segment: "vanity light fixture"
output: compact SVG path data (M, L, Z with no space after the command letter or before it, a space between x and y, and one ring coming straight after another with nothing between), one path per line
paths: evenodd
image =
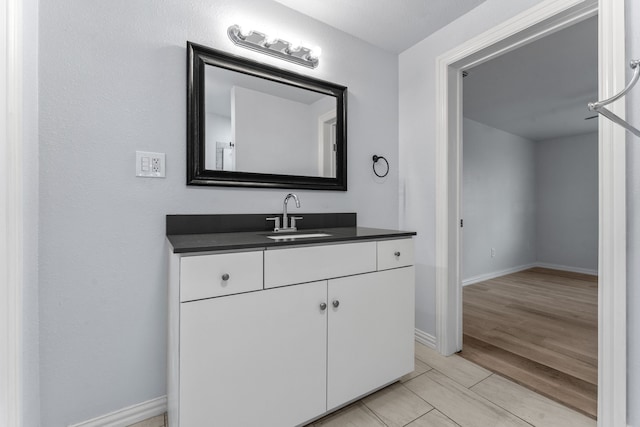
M301 46L296 46L292 43L278 38L270 38L265 34L255 31L246 31L236 24L229 27L227 32L229 37L236 45L263 53L304 66L310 68L317 68L319 61L319 49L312 49Z

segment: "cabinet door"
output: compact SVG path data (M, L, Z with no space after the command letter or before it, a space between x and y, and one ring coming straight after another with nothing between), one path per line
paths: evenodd
M414 361L414 266L379 272L329 280L328 348L327 409L330 410L392 381L413 370Z
M297 425L326 411L326 331L327 311L319 306L327 301L327 283L323 281L301 285L185 303L181 304L180 327L180 427L222 426L226 427L269 426L279 427Z

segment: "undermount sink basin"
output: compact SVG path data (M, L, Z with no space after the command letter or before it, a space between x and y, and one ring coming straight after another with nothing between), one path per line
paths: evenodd
M308 233L306 234L287 234L275 235L271 235L265 236L273 240L295 240L308 238L325 237L332 235L325 233Z

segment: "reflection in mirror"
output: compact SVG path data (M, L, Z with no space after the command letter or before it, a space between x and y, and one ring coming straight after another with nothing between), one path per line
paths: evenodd
M336 163L336 100L333 96L299 88L214 66L205 66L205 106L206 120L205 169L274 174L312 176L334 178Z
M346 87L295 73L187 42L187 184L331 190L347 191L346 101Z

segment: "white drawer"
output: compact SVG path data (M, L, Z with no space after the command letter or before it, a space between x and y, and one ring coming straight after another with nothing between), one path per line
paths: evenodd
M320 246L298 247L285 249L265 250L265 288L269 288L351 275L374 271L376 270L376 242L361 242Z
M180 301L182 302L245 292L263 289L263 251L193 256L181 258L180 279Z
M409 266L414 264L414 248L413 239L409 238L404 239L390 240L377 242L377 270L384 270L401 267Z

